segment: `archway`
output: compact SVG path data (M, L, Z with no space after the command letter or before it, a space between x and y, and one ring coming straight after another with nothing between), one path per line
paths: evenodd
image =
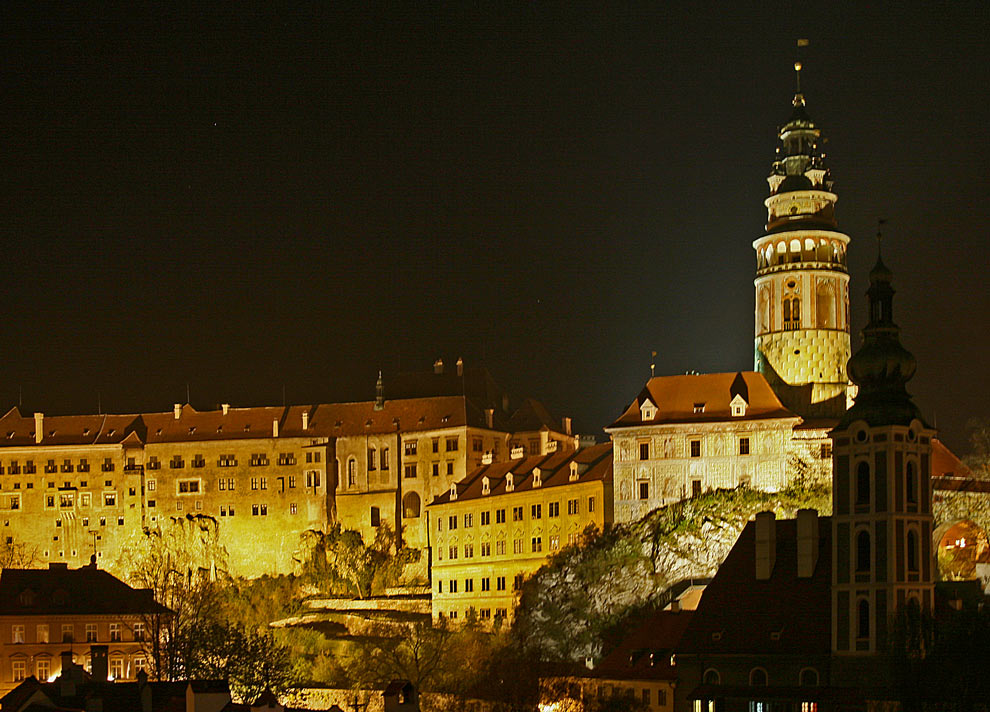
M408 492L403 498L402 503L403 518L417 518L420 516L421 508L421 499L417 492Z
M981 565L990 565L990 541L986 532L970 520L961 520L950 524L940 526L936 530L937 553L939 569L944 578L950 580L972 580L980 577L977 567Z

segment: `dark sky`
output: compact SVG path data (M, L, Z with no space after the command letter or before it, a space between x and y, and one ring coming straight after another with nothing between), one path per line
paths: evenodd
M895 274L895 316L920 366L910 389L952 447L966 452L966 419L989 415L988 336L990 25L986 3L888 4L886 10L820 3L703 8L696 4L465 3L438 10L382 4L308 6L295 11L232 9L136 16L80 2L65 8L5 5L0 9L3 309L0 313L0 402L53 413L96 411L98 397L113 412L169 408L190 387L193 405L281 403L283 386L289 403L372 398L376 369L427 369L436 356L485 363L516 394L534 394L598 434L639 391L656 348L659 373L752 369L754 241L761 233L776 127L790 115L796 37L810 38L804 81L809 113L825 129L842 230L850 234L855 347L865 314L866 275L875 258L875 219L887 217L884 258Z

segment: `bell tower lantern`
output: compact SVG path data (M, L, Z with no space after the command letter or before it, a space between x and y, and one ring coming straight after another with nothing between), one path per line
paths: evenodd
M777 152L768 180L770 194L765 203L768 213L765 234L753 243L757 256L755 334L755 369L764 375L786 407L805 417L839 418L845 410L847 381L845 366L850 353L846 252L850 237L838 231L835 215L836 198L826 161L821 131L808 114L800 84L802 64L795 63L797 86L790 118L779 130Z

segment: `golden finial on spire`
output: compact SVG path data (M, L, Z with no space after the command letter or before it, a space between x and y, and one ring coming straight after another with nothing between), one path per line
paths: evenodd
M804 103L801 87L801 71L803 67L803 63L799 60L794 62L794 68L796 76L796 91L794 101L795 106ZM797 39L797 46L799 51L803 48L809 46L810 42L806 39Z

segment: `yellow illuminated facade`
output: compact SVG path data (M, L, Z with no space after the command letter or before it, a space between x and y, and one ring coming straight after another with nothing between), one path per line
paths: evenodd
M520 585L562 547L576 543L588 527L601 528L612 521L612 458L611 443L578 450L555 450L546 454L484 465L456 484L428 507L430 548L432 559L433 617L461 621L472 608L483 624L511 617Z

